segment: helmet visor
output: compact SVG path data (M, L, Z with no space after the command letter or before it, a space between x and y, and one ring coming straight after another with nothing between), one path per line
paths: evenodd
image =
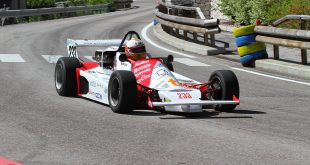
M133 53L145 53L146 51L145 46L144 45L140 45L139 46L131 47L130 49L132 54Z

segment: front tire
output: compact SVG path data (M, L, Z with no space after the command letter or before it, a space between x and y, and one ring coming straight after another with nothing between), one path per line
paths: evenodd
M209 85L209 89L214 92L210 92L209 99L212 100L233 100L233 96L235 96L239 99L239 85L238 80L236 76L232 71L228 70L217 70L212 73L209 79L210 84ZM234 110L237 105L235 104L229 104L227 105L216 105L214 109L219 111L223 111L230 112Z
M56 64L55 69L54 79L55 83L55 87L58 94L62 96L76 96L77 92L77 83L76 72L76 68L80 67L81 65L78 59L70 57L61 57L63 58L59 58Z
M113 72L109 81L109 85L108 96L109 104L113 112L118 113L124 114L132 112L135 107L136 102L137 98L137 84L136 79L134 75L131 71L125 71L119 70L121 71L115 71Z

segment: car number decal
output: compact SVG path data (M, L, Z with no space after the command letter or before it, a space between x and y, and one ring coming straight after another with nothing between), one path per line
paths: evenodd
M190 93L177 93L177 94L180 100L181 99L191 99L192 97Z

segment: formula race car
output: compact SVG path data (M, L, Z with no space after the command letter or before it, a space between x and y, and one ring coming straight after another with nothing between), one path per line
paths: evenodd
M145 59L134 61L127 58L124 49L124 44L134 37L140 39L138 33L130 30L123 39L101 40L77 40L67 39L67 45L69 57L63 57L57 60L55 71L55 87L59 95L64 96L78 96L83 97L109 105L112 110L117 113L129 113L136 109L149 109L163 111L192 113L193 112L201 112L206 108L213 108L219 111L233 111L239 103L239 84L236 76L232 71L226 70L217 70L212 73L207 83L201 83L179 74L173 71L173 56L169 55L168 57L155 58L149 57ZM93 61L84 62L78 56L77 47L107 47L109 48L97 50L92 57Z

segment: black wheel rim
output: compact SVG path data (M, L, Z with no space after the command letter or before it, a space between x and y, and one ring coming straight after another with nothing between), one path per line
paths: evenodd
M119 80L116 78L115 77L112 81L113 84L110 89L110 102L112 106L117 106L119 102L120 92Z
M219 78L215 77L211 80L212 82L209 87L210 93L210 95L208 96L212 97L208 99L212 100L221 100L222 98L222 87L221 83L222 84Z
M55 85L58 90L62 88L63 84L63 78L64 80L62 72L62 66L58 64L56 67L55 74Z

